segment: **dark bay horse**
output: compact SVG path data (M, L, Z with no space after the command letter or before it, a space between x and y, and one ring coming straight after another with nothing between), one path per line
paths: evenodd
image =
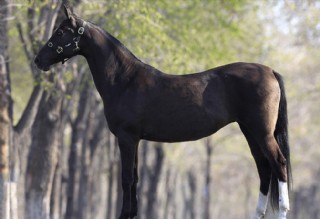
M290 170L290 160L287 131L287 113L285 92L282 77L272 69L263 65L251 63L234 63L208 70L204 72L180 76L166 74L142 62L138 59L114 37L97 26L76 16L69 8L65 7L65 12L67 19L63 21L46 44L41 49L35 59L35 63L40 69L47 71L51 65L59 62L63 63L73 56L80 55L85 57L89 65L95 85L103 100L107 122L111 131L118 139L121 156L122 170L123 204L120 218L134 218L138 212L136 188L138 177L137 168L138 164L137 150L140 139L165 142L176 142L196 140L211 135L231 122L237 122L246 138L255 161L260 179L260 192L257 207L253 218L264 218L269 195L273 207L279 210L279 218L285 218L289 207L289 200L288 193L291 175Z

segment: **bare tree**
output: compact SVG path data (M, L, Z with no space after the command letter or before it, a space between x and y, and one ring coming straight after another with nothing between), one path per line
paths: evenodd
M30 219L41 218L49 218L50 212L50 199L54 174L58 160L58 152L59 136L58 134L61 127L61 120L60 115L62 99L59 95L53 95L46 91L42 97L40 105L32 131L32 142L28 159L25 188L26 190L25 217Z
M150 167L149 172L150 172L148 182L149 180L149 187L147 199L147 205L145 214L146 214L148 218L158 218L157 213L158 215L157 209L155 206L157 199L157 190L162 169L164 158L163 144L161 143L157 143L154 147L155 153L155 157L153 166Z
M12 141L11 137L12 131L12 114L10 113L11 103L10 85L8 59L9 59L8 52L8 34L7 21L9 13L9 0L1 0L0 3L0 68L0 217L5 219L9 217L9 195L8 191L9 181L9 147Z
M15 143L23 143L19 145L22 150L22 159L21 163L26 164L21 166L27 166L27 170L22 170L21 173L26 176L25 181L21 180L26 192L25 213L25 218L49 218L50 212L50 200L54 175L58 159L58 152L57 148L59 143L59 133L61 125L60 113L63 97L61 97L51 90L47 90L43 92L41 86L35 86L31 97L29 103L16 127L17 133ZM21 40L24 44L25 53L28 59L32 62L34 54L37 52L39 42L46 39L50 36L61 5L60 1L52 1L50 4L42 6L39 20L47 20L45 27L45 31L41 34L36 17L34 2L27 10L28 22L27 21L28 34L24 33L20 22L17 26ZM31 63L30 68L36 81L40 73ZM56 90L61 90L62 84L57 84ZM27 47L27 42L31 42L31 47ZM29 151L28 160L26 158L27 151ZM53 77L51 77L49 82L53 82ZM27 144L27 147L20 146L24 145ZM52 9L55 10L48 10L48 7ZM47 133L46 129L51 131ZM38 103L41 103L38 108ZM29 149L29 142L31 145Z
M209 219L211 218L210 211L211 193L211 162L211 157L213 150L213 146L210 139L208 137L205 145L206 149L206 163L205 168L206 166L205 175L205 185L204 204L204 217L205 219Z

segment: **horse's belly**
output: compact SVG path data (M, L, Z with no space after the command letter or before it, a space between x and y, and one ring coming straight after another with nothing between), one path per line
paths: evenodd
M176 113L178 114L172 116L153 118L153 120L147 122L142 129L141 138L147 140L165 142L174 142L191 141L199 139L210 135L214 133L224 126L230 122L215 120L203 114L201 115L185 115Z

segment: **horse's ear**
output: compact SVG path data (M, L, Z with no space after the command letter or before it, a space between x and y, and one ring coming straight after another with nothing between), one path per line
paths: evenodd
M64 12L67 18L70 19L73 15L72 11L71 10L68 6L64 4Z
M76 19L74 14L68 6L64 4L64 11L66 16L70 21L73 26L76 27Z

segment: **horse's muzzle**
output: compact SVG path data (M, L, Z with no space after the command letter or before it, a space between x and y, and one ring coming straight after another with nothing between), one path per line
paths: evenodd
M47 66L42 63L38 57L37 55L34 60L34 62L38 68L44 71L48 71L49 70L49 66Z

